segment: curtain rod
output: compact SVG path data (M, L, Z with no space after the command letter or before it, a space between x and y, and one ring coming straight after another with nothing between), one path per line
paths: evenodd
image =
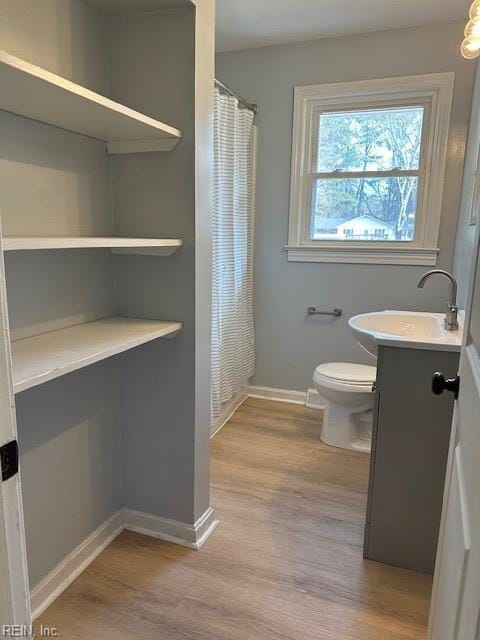
M215 78L215 84L218 88L226 93L231 96L235 97L238 101L240 105L247 109L251 110L256 115L259 111L258 105L250 103L237 93L231 89L221 81Z

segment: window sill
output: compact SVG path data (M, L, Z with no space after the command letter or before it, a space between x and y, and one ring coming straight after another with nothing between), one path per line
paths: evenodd
M373 247L359 246L346 247L345 245L339 247L331 246L296 246L287 245L288 261L295 262L340 263L347 264L380 264L403 265L436 266L439 248L377 246Z

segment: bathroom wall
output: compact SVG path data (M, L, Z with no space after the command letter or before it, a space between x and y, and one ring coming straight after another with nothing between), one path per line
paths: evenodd
M109 359L16 395L16 404L28 563L30 586L34 586L43 578L78 545L122 506L121 457L118 406L118 388L117 365L115 359Z
M288 263L284 248L287 242L292 128L293 92L294 85L336 82L450 71L456 74L440 238L439 266L451 269L458 211L466 133L469 115L474 66L460 57L459 48L464 24L450 23L416 28L404 29L218 54L216 74L218 78L261 107L258 119L258 160L255 253L255 308L257 371L252 383L256 385L305 391L311 384L311 376L316 364L327 361L372 362L356 345L346 323L350 316L367 311L398 308L403 309L441 311L445 308L446 284L442 281L430 281L423 291L416 288L417 280L426 269L422 267L394 266ZM323 309L342 307L344 315L339 320L307 318L306 307L314 304Z
M461 308L465 308L467 300L469 278L471 269L471 263L476 227L472 222L472 210L476 171L480 147L480 66L478 62L469 62L475 70L475 80L473 94L467 146L465 156L465 162L459 218L454 258L454 272L459 284L459 304Z
M106 48L106 34L104 22L90 6L80 0L3 0L0 4L0 36L2 48L9 53L22 58L85 86L95 91L105 92L107 87Z
M194 454L193 446L194 398L194 217L195 197L193 184L194 102L193 87L194 31L193 10L188 8L147 15L121 17L109 21L109 44L112 96L117 100L174 125L182 130L183 141L172 153L120 156L112 159L112 170L116 231L121 235L130 235L134 229L139 236L180 237L186 243L179 252L167 260L132 256L125 260L117 260L117 279L121 314L183 321L185 329L173 340L156 342L123 355L121 370L121 414L124 447L125 491L125 507L186 522L193 522L193 495L191 491ZM162 95L169 95L169 101L162 100Z
M197 359L197 346L210 344L210 257L207 251L203 260L209 271L199 298L195 291L200 272L195 265L206 213L208 220L210 210L197 207L195 183L195 119L198 106L195 96L195 9L191 6L150 14L115 18L109 21L110 88L112 97L182 129L183 139L172 153L116 157L111 160L116 232L121 235L136 234L157 237L180 237L185 244L175 256L162 260L134 256L117 260L117 286L120 314L183 321L183 330L174 340L159 341L123 355L121 365L121 411L124 463L125 507L192 524L209 506L208 448L209 444L209 354ZM198 321L198 306L207 311L208 322ZM208 384L197 394L196 376ZM207 86L213 84L213 58L212 54L210 78Z
M29 573L31 586L37 583L71 551L121 506L120 446L117 361L112 359L16 395L16 401ZM112 230L112 212L108 160L103 143L0 111L0 208L4 233L8 235L108 235ZM115 311L113 280L113 259L108 251L13 252L6 256L7 287L12 337L20 338L110 315ZM0 4L0 48L96 90L107 92L106 33L103 17L79 0L3 0Z

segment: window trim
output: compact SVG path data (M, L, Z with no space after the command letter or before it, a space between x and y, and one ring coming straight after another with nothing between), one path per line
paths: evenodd
M288 261L426 265L436 265L438 256L438 238L439 234L451 109L455 73L432 74L333 84L295 86L289 225L288 250ZM413 105L421 105L427 108L424 121L424 135L423 153L425 157L420 160L424 183L419 198L415 237L413 242L395 241L368 241L310 240L309 233L311 218L309 184L316 140L315 134L319 112L332 111L346 111L350 108L387 107ZM350 177L346 171L341 177Z

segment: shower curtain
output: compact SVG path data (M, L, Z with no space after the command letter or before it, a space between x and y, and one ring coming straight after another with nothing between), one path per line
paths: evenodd
M236 393L246 389L249 380L254 372L255 360L252 297L253 221L253 189L254 115L252 111L240 107L237 98L225 94L215 88L214 140L213 242L212 323L212 392L211 405L212 423L219 416L223 404L231 399Z

